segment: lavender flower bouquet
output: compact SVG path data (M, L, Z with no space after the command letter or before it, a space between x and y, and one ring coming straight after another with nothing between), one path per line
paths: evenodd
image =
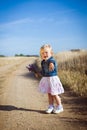
M40 72L35 64L30 64L25 67L29 70L29 71L34 73L35 77L38 77L36 78L41 77L41 72Z

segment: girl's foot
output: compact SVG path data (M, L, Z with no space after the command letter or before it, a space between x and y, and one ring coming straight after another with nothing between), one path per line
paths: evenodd
M53 111L53 113L55 113L56 114L64 111L63 108L63 106L61 105L57 106Z
M54 108L54 106L53 105L49 105L48 109L46 111L47 114L49 114L53 112Z

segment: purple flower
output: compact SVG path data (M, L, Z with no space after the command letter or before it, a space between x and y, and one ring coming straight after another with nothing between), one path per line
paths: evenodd
M36 66L34 64L30 64L25 67L29 70L29 71L37 73L36 72Z

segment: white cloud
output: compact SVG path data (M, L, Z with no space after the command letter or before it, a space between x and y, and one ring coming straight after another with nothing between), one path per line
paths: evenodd
M55 22L60 24L61 23L66 23L70 21L69 19L68 21L64 19L63 21L63 18L67 16L66 14L72 13L76 11L73 9L71 10L63 10L55 12L55 14L51 14L53 13L49 14L49 16L47 17L33 18L27 18L29 17L21 19L20 19L5 23L1 24L0 25L0 29L11 27L11 26L16 25L30 23L38 24L36 23L40 24L38 23L44 23L49 22L50 23L54 22L55 24ZM62 22L61 20L62 17Z
M0 24L0 28L9 27L12 25L15 25L27 23L32 23L33 21L33 20L28 18L24 18L24 19L15 20L7 23Z

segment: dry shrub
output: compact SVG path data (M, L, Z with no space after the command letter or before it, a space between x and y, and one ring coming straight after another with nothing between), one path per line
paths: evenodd
M82 73L86 73L87 69L87 55L83 55L85 56L78 56L76 57L63 62L59 62L58 67L60 71L60 69L64 70L77 71L81 72Z
M62 82L65 89L65 91L68 87L69 88L75 93L80 96L86 96L87 98L87 76L84 74L80 74L82 73L75 71L77 72L73 71L75 72L71 71L59 71L59 74L58 74L61 80L61 82Z
M57 54L56 59L58 63L59 77L60 77L65 88L67 87L69 88L78 95L83 96L87 96L87 92L86 94L87 88L87 52L85 49L84 51L72 52L62 53L61 56L62 58L63 56L62 60L58 60L58 56ZM64 57L64 61L63 59Z

